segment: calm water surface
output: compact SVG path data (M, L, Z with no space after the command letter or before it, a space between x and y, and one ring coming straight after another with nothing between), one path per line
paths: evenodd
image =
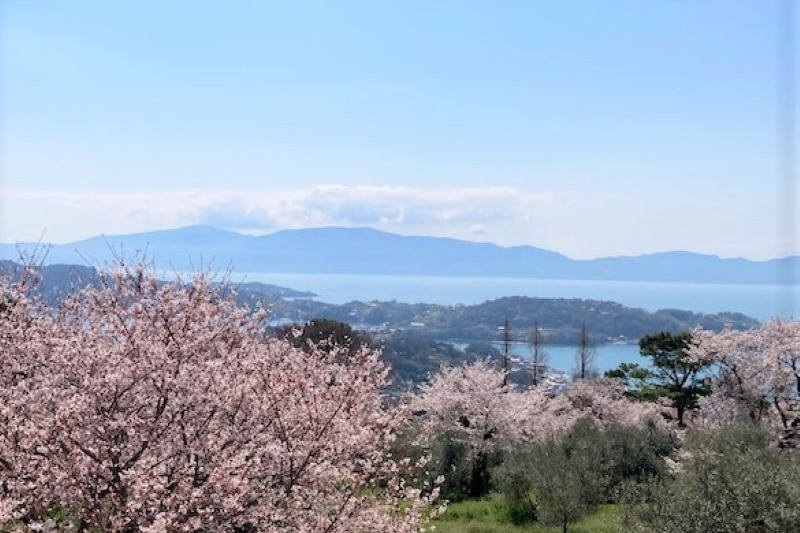
M593 365L596 370L601 373L619 366L621 362L637 363L643 366L648 366L648 359L644 358L639 355L638 345L632 344L608 344L595 347ZM553 369L564 372L571 373L575 366L576 346L556 346L550 345L545 347L545 352L547 356L547 364ZM512 343L510 352L523 359L530 359L530 351L527 344L519 343ZM454 341L455 346L463 349L467 344ZM502 351L502 343L493 343L497 349Z

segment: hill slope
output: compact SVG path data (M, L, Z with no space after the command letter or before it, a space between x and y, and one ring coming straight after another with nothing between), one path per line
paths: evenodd
M56 305L73 292L98 283L97 272L94 268L81 265L52 264L39 267L40 279L36 286L36 291L49 305ZM317 295L311 292L299 291L288 288L257 282L232 283L230 286L235 289L239 303L250 304L260 302L269 304L280 298L309 298ZM0 275L16 276L20 274L21 265L13 261L0 259Z

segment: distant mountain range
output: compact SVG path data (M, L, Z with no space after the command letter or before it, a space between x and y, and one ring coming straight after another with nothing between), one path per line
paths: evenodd
M667 252L634 256L609 257L590 260L576 260L555 252L530 246L509 247L447 238L397 235L369 228L346 228L330 227L281 231L263 236L244 235L208 226L191 226L182 228L126 235L98 236L84 240L52 246L46 258L46 264L103 263L113 259L114 253L129 255L144 251L155 260L158 267L179 270L195 270L205 265L218 269L231 267L238 272L264 272L444 276L515 277L594 280L717 283L783 284L800 279L800 256L757 261L740 258L727 259L715 256L686 252ZM19 249L29 251L35 246L30 243L0 244L0 259L18 259Z

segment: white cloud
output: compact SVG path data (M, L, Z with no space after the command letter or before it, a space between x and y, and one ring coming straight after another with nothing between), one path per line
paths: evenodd
M725 209L709 210L706 196L699 194L671 198L669 189L658 195L636 191L579 191L537 192L513 187L464 187L455 189L332 185L265 193L231 190L189 190L165 192L65 192L0 189L0 242L36 240L43 234L47 242L67 242L103 233L109 235L162 229L202 223L249 233L268 233L279 229L324 226L372 226L396 233L441 236L493 242L509 245L530 244L581 258L675 250L684 250L763 259L785 255L774 214L778 208L775 195L766 190L759 194L726 195Z
M97 219L103 223L89 234L125 232L193 224L207 224L235 230L258 233L284 228L312 227L325 225L372 226L398 231L419 231L424 233L477 234L485 231L484 225L503 222L518 223L530 221L539 207L555 200L552 193L536 193L509 187L433 189L381 186L351 186L329 185L300 190L284 190L264 193L230 190L191 190L154 193L5 191L4 195L10 204L17 200L40 203L57 212L70 213L85 220Z

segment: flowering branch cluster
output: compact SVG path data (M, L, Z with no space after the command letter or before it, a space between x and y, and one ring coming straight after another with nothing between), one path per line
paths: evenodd
M430 383L422 386L412 403L418 412L423 413L420 436L424 439L437 435L446 434L454 435L467 445L473 457L510 445L525 439L542 439L565 433L581 418L591 417L600 425L643 425L649 423L664 424L661 405L633 401L626 397L624 384L614 379L577 380L563 395L549 395L540 387L523 390L504 384L504 373L484 361L469 365L446 368L432 377Z
M712 381L712 393L701 401L704 423L712 425L744 420L760 423L776 431L783 431L800 426L800 321L774 320L760 327L745 331L728 330L717 333L697 329L692 336L694 340L689 354L693 360L712 364L718 370Z
M327 533L420 531L437 488L408 486L388 450L408 412L402 407L387 409L379 393L387 375L378 353L368 348L342 353L335 347L300 349L264 335L264 312L249 313L201 274L190 281L160 284L149 269L124 264L101 277L99 286L78 291L54 311L29 298L25 281L0 280L0 521L15 517L31 521L52 507L65 507L80 520L80 529L98 527L111 532L164 532L237 531Z

